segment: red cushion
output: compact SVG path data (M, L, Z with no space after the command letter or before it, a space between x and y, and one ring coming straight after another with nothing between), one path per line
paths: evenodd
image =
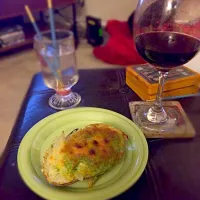
M129 29L127 22L123 22L115 20L110 20L112 21L108 21L106 28L107 32L111 35L106 45L94 48L93 52L96 57L110 64L127 65L138 64L142 64L146 62L144 60L138 54L134 44L133 38Z

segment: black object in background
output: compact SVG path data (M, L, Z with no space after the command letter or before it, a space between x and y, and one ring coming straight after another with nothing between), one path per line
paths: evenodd
M87 29L87 34L86 36L89 44L91 44L93 46L97 46L102 44L103 42L103 33L101 23L101 19L89 16L86 17Z

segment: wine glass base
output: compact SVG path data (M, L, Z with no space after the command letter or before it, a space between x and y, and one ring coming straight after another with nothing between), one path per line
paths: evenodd
M137 111L135 121L136 122L138 126L147 131L159 131L160 133L163 132L172 132L176 125L177 124L178 114L173 108L165 107L164 108L165 111L167 115L167 117L165 120L165 121L158 123L149 121L148 118L149 111L151 108L151 106L146 106L142 107Z
M81 102L81 97L78 93L72 92L68 93L70 94L64 96L56 94L55 94L49 98L49 105L53 108L57 110L63 110L75 107Z
M130 102L129 105L133 121L138 125L143 132L147 138L191 138L195 136L195 130L192 125L186 114L182 108L179 102L175 101L163 101L163 106L168 116L166 120L163 122L159 123L151 122L147 119L147 115L149 110L152 106L154 102L148 102L137 101L133 102Z

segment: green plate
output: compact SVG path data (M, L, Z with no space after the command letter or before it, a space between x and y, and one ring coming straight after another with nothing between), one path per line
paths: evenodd
M131 120L117 113L108 110L96 108L73 108L75 109L66 110L52 115L42 120L30 129L21 142L18 153L18 166L20 174L24 181L30 189L45 199L54 200L88 200L109 199L120 194L132 186L136 182L143 172L147 163L148 155L148 148L146 140L143 134ZM99 178L93 188L88 188L87 181L78 182L68 187L55 187L48 184L41 172L41 166L40 161L43 156L45 150L52 144L56 137L60 136L64 130L66 135L76 128L80 128L93 123L107 123L121 130L127 134L129 138L124 159L110 170Z

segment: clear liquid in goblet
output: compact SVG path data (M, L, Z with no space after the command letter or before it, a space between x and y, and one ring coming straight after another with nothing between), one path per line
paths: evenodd
M39 56L40 56L40 63L44 80L44 81L47 86L48 87L53 89L56 90L58 89L58 81L44 60L44 58L49 60L49 63L53 65L56 69L57 72L62 79L62 81L65 90L69 90L77 83L79 78L78 71L76 65L75 53L73 49L73 51L60 51L56 59L51 50L52 49L42 49ZM60 65L57 69L55 65Z

